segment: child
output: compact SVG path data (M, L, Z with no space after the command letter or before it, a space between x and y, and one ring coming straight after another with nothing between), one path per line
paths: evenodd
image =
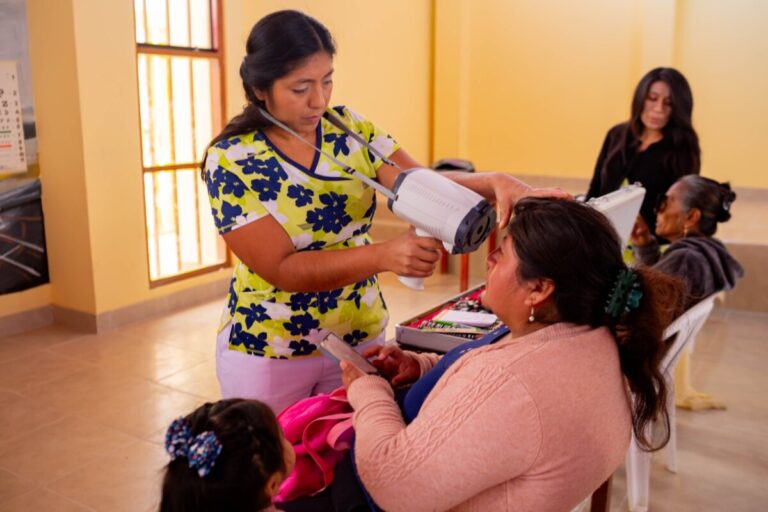
M187 512L221 510L240 512L275 511L271 499L278 491L280 484L292 471L295 459L293 448L285 439L270 408L257 400L228 399L213 403L206 403L187 416L176 419L168 428L165 446L171 458L164 475L160 512Z

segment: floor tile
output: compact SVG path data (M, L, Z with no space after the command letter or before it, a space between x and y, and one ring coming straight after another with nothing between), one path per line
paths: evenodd
M0 468L0 510L6 510L4 503L17 497L23 495L41 486L40 484L33 480L23 478Z
M196 365L211 357L213 353L205 354L191 350L186 350L135 335L113 332L112 333L74 340L60 344L48 350L52 353L93 365L97 364L102 369L119 374L135 376L154 380L158 380Z
M3 503L1 508L3 512L29 512L33 511L58 512L94 512L94 509L85 506L74 502L67 498L46 489L42 489L27 493L16 498Z
M162 447L141 440L111 452L93 463L77 470L61 479L49 484L50 489L77 502L82 503L98 511L125 512L142 511L158 507L159 501L162 469L169 459Z
M162 385L188 393L204 397L210 400L217 400L221 398L219 383L216 374L216 365L214 357L194 367L179 372L158 381Z
M187 414L206 401L206 398L186 393L147 381L138 381L118 390L107 399L88 403L76 408L73 413L92 422L147 440L158 430L166 428L169 423L178 416Z
M135 438L124 433L79 418L67 417L57 422L21 436L10 445L5 445L0 453L0 469L4 469L24 478L36 481L44 484L60 478L74 471L77 467L90 464L102 458L104 454L134 442Z
M44 384L86 369L88 365L41 350L18 359L0 364L0 389L4 389L21 392L37 385Z
M86 335L87 333L79 329L60 324L54 324L40 329L4 337L0 337L0 343L21 343L33 346L37 348L46 348L51 345Z
M5 401L2 405L2 412L0 416L0 447L12 442L27 433L59 421L67 415L66 411L20 396L14 399Z

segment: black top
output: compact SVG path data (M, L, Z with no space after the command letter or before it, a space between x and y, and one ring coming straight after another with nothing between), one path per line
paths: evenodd
M656 216L654 211L659 196L662 196L677 179L674 172L666 161L672 150L671 140L665 138L648 146L644 151L638 152L639 140L631 136L631 140L623 152L613 157L609 163L604 177L602 172L609 150L626 129L627 123L622 123L610 129L606 136L596 163L594 173L587 194L587 199L600 196L619 189L625 179L630 183L640 182L647 191L640 209L640 213L654 235Z

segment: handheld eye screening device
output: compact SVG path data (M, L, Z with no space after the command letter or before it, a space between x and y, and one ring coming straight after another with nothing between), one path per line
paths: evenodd
M346 165L333 156L307 141L289 127L272 116L262 108L258 110L268 120L303 142L341 167L344 171L375 189L388 199L388 207L397 216L413 225L418 236L432 236L441 241L449 254L460 254L474 251L485 241L495 227L496 213L488 201L473 191L430 169L422 168L403 169L395 162L383 155L360 136L351 130L331 112L327 112L325 117L333 124L384 162L400 170L391 191L376 181L360 173ZM408 287L418 290L423 290L423 278L398 276L399 280Z

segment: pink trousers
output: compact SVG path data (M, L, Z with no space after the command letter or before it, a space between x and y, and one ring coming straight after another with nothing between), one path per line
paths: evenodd
M303 398L322 393L327 393L341 386L341 371L338 363L327 356L321 355L304 358L283 360L253 356L227 348L231 329L231 324L225 327L217 336L216 367L222 398L246 398L259 400L269 405L277 415L288 406ZM379 337L354 347L356 351L361 352L372 345L383 344L385 336L383 332Z

